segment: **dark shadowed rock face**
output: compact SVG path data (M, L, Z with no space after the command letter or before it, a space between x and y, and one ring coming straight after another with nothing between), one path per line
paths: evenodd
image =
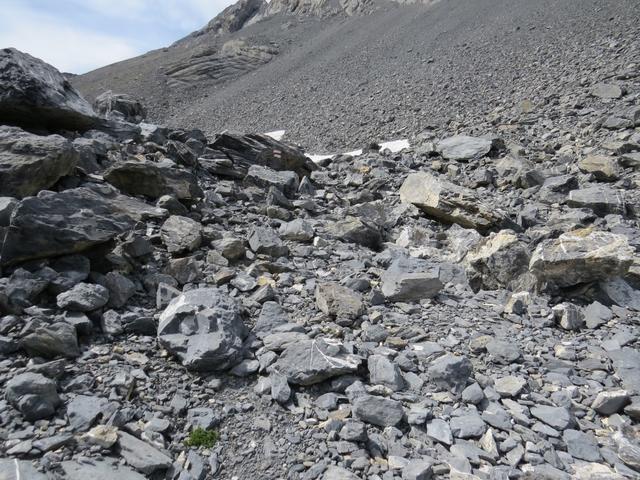
M296 172L300 177L307 176L318 168L310 159L306 157L303 151L264 135L256 134L245 135L232 133L222 133L216 138L211 147L223 153L233 161L236 167L243 167L247 169L252 165L260 165L268 167L274 170L287 170Z
M50 65L36 58L12 48L0 49L0 123L45 130L86 130L100 122L90 106L71 85L63 75Z
M52 187L60 178L73 172L79 158L78 153L74 150L70 141L59 135L40 136L31 134L16 127L1 126L0 131L0 195L23 197L37 194L40 190Z
M58 193L44 192L37 197L29 197L22 201L14 211L0 251L0 265L14 264L27 260L78 252L110 240L131 228L135 222L145 218L162 217L166 211L148 205L143 202L120 194L106 186L93 186L73 189Z

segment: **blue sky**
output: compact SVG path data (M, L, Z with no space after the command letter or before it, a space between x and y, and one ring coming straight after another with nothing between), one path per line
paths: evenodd
M38 57L66 72L81 73L167 45L201 27L234 0L0 0L0 48L14 47Z

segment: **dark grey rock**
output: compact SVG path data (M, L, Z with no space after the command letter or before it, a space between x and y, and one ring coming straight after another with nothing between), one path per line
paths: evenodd
M0 195L22 198L28 196L35 195L41 190L52 187L61 177L72 174L79 159L78 153L74 150L70 141L59 135L39 136L24 131L16 127L0 126ZM2 101L0 97L0 117L2 114Z
M132 123L140 123L145 119L147 114L146 109L140 101L129 95L125 94L118 94L111 91L107 91L97 96L93 105L94 110L99 114L108 118L112 118Z
M290 384L309 385L321 382L332 377L355 372L363 359L358 356L347 352L341 343L328 339L318 338L311 340L301 340L291 344L283 352L276 363L270 368L285 375Z
M84 131L97 125L100 121L89 104L80 95L63 75L49 64L13 48L5 48L0 51L0 123L21 126L29 128L42 128L52 130L77 130Z
M275 257L287 256L289 252L288 248L282 241L275 231L268 228L260 227L255 227L249 237L248 242L252 251L258 254L263 254Z
M188 217L172 215L163 224L160 231L163 242L170 253L180 253L191 252L200 246L202 239L202 225Z
M381 290L386 299L393 302L419 301L419 300L431 298L437 295L443 287L443 283L440 279L440 268L422 260L409 257L401 257L394 261L381 277Z
M61 356L73 358L80 355L80 350L78 344L76 328L68 323L64 322L56 322L50 325L39 327L33 332L27 335L21 340L21 347L31 356L38 356L46 358L55 358Z
M40 374L32 373L23 373L12 378L6 383L5 394L7 401L20 411L26 420L31 422L51 417L60 403L60 399L57 393L57 389L56 382Z
M342 286L337 283L324 283L317 285L315 292L315 299L317 308L327 315L334 318L346 318L353 319L357 318L363 314L365 310L361 294L350 289Z
M213 288L204 288L189 291L172 300L160 317L158 329L158 343L179 358L184 366L191 370L206 371L228 369L241 361L243 354L242 345L249 331L244 324L242 311L238 302L219 289Z
M79 283L70 290L62 293L58 295L56 300L59 308L64 309L81 312L90 312L101 308L105 306L109 300L109 290L103 286L96 284Z
M118 444L120 449L120 454L128 464L145 475L150 475L156 472L168 470L172 463L172 458L155 448L149 444L127 433L120 431Z
M448 354L437 359L429 366L428 371L429 379L440 389L452 390L456 393L460 394L464 389L470 376L473 374L473 368L471 362L465 357Z
M381 427L395 426L402 420L404 413L404 408L400 402L382 397L364 394L355 398L352 403L353 407L353 414L355 418L364 422Z

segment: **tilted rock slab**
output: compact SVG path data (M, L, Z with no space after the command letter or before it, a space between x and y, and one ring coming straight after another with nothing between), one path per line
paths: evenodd
M59 193L49 192L41 192L39 196L25 198L13 211L10 225L1 244L0 255L0 267L30 260L80 252L113 239L117 235L129 230L136 222L150 218L163 218L167 211L150 206L139 200L119 194L112 187L93 185L63 191Z
M431 217L445 222L458 224L466 228L472 228L482 231L510 223L506 215L496 208L484 203L474 191L437 178L427 172L419 172L408 175L400 189L400 197L402 202L412 204L419 208Z

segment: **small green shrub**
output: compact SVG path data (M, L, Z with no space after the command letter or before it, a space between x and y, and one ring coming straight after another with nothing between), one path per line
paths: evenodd
M213 447L216 443L218 439L219 435L216 430L206 430L200 427L198 427L191 431L187 440L185 440L185 445L189 447L202 447L209 448Z

